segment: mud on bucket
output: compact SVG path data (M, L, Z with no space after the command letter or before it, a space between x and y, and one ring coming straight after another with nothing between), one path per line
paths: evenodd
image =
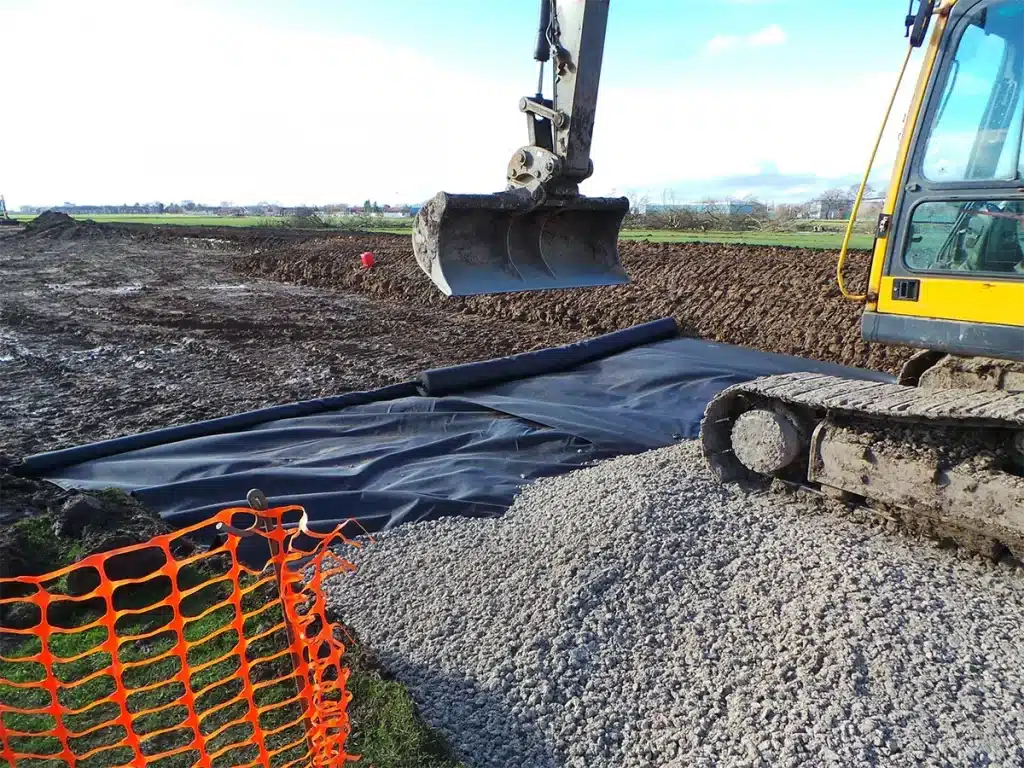
M551 200L531 210L529 198L509 192L486 195L462 195L440 192L419 210L414 224L413 247L417 263L443 293L454 296L614 285L631 282L620 261L617 244L619 229L629 206L627 198L575 198Z

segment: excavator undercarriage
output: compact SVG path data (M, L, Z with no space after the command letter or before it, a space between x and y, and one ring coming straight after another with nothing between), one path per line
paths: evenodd
M999 556L1009 551L1015 559L1024 560L1024 389L1016 391L1001 387L1022 382L1024 363L945 357L919 375L919 386L860 381L814 374L794 374L766 377L727 388L708 404L701 428L702 449L709 467L721 481L760 485L773 479L807 490L818 491L889 514L922 516L930 523L925 528L981 553ZM957 375L957 386L949 387L948 375ZM968 369L979 371L968 383Z

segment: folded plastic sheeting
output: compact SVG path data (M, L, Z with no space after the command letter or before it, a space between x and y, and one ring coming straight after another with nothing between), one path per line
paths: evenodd
M175 525L183 526L244 501L248 489L259 488L276 504L304 505L314 530L326 530L346 518L355 518L370 531L446 515L493 516L505 511L520 486L540 477L561 474L595 460L657 448L697 435L706 402L727 386L763 375L803 370L890 381L882 374L692 339L670 338L676 328L670 320L647 324L572 346L480 363L475 378L473 365L428 372L417 381L378 390L289 405L32 457L24 468L66 487L97 488L114 486L129 490ZM443 396L428 395L434 383Z

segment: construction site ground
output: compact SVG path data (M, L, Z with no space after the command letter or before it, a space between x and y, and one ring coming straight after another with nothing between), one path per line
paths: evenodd
M139 230L67 222L37 233L7 234L0 242L0 259L5 277L0 302L0 405L8 418L0 451L18 456L349 390L372 388L410 377L424 368L513 353L576 338L577 334L489 319L479 320L365 296L250 277L235 270L239 257L260 249L263 240L257 232L225 241L217 231Z
M664 316L675 316L686 334L850 365L894 371L911 352L866 344L859 339L858 306L842 300L833 282L833 253L812 250L711 244L622 243L623 259L635 282L627 287L454 299L442 296L415 267L409 237L381 234L304 232L300 230L137 226L75 222L59 215L35 229L5 228L0 234L0 370L0 406L7 417L0 448L6 459L281 403L385 385L427 369L560 344ZM864 272L867 254L855 254L849 271L855 282ZM377 258L372 269L362 268L358 255L368 250Z
M421 370L556 345L671 314L687 334L771 351L893 372L913 351L868 345L860 341L859 306L843 300L834 285L834 253L809 250L712 244L622 243L623 260L635 283L620 288L457 299L444 298L415 267L408 236L288 230L133 226L76 222L57 214L30 228L4 228L0 233L0 409L6 418L0 434L0 526L11 521L12 496L5 466L25 455L292 401L376 387L408 378ZM37 492L14 501L21 516L52 506L54 498ZM862 282L868 255L860 252L852 258L849 275L855 289ZM365 270L358 257L366 250L375 253L376 265ZM377 694L357 687L357 700L371 702ZM357 686L376 679L372 670L353 679ZM393 707L411 707L405 694L395 694ZM400 765L453 765L420 759Z

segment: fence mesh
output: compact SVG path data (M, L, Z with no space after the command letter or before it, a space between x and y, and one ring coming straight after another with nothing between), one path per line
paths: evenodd
M301 507L280 507L259 512L246 508L225 509L209 521L140 544L90 556L69 567L41 576L0 579L3 624L0 628L0 761L15 768L102 768L142 765L164 768L252 766L283 768L338 765L357 758L344 752L349 731L347 679L340 628L328 622L321 585L325 578L354 566L330 552L332 542L347 541L340 528L326 535L307 531ZM238 553L242 539L260 536L272 553L270 563L262 572L245 567ZM194 544L215 526L220 543L208 549Z

